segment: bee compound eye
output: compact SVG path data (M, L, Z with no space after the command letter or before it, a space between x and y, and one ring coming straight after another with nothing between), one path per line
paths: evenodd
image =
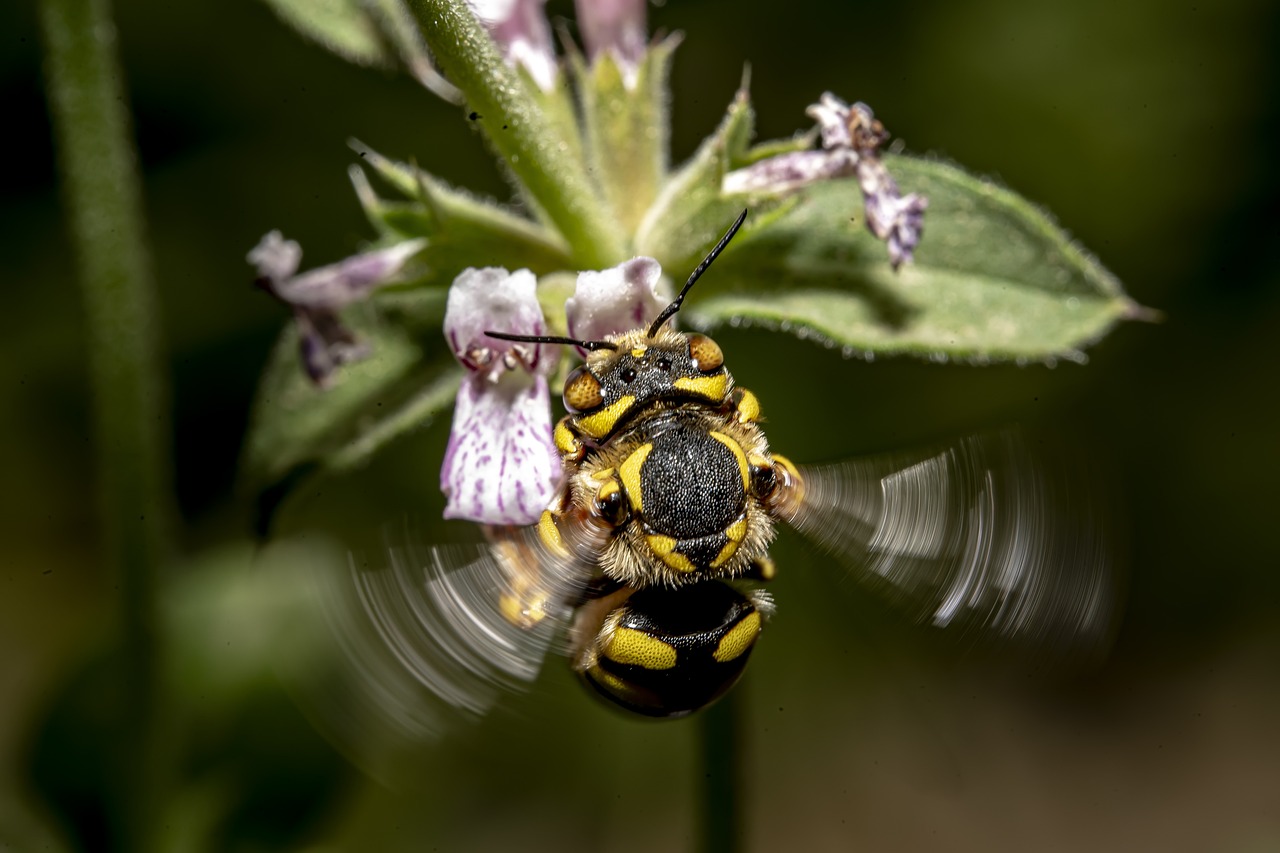
M681 717L707 706L728 691L741 676L762 626L763 616L750 600L726 584L715 580L675 589L651 586L637 592L607 618L597 642L598 654L582 673L585 680L602 698L631 711L653 717Z
M689 346L690 356L696 369L703 373L707 373L717 370L723 366L724 360L723 352L717 343L709 337L699 334L689 335Z
M566 409L572 412L589 411L601 405L603 400L600 382L585 366L580 366L569 374L564 387L563 398Z

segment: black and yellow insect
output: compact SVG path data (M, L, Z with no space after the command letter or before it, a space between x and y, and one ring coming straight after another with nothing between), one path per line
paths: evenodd
M358 663L370 682L393 683L386 673L402 666L438 705L480 713L505 689L529 683L560 635L571 665L597 693L627 710L654 717L680 717L712 703L737 681L775 605L760 586L776 573L767 551L781 522L808 536L863 582L886 592L918 619L940 627L959 625L1040 648L1086 650L1106 640L1116 608L1110 549L1087 500L1048 470L1015 429L975 436L932 452L874 457L825 466L799 466L772 451L761 428L761 406L755 394L736 386L721 348L708 336L668 328L687 293L743 225L745 210L652 325L596 341L489 333L501 339L580 346L589 356L567 379L562 396L567 413L553 432L566 471L560 496L532 529L490 528L486 550L466 564L437 549L417 555L393 552L391 573L357 577L361 605L392 658L369 655ZM419 716L418 701L381 687L383 706L401 704L404 718ZM802 569L827 572L833 561L821 556Z

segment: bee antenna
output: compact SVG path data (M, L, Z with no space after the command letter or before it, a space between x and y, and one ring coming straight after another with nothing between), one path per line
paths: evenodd
M551 344L558 344L576 346L591 351L606 349L617 351L619 345L606 341L584 341L562 336L540 336L515 334L492 331L486 331L485 335L492 338L509 341Z
M678 312L685 297L694 284L726 247L742 225L748 213L748 209L744 209L729 229L707 256L695 269L679 294L672 303L668 305L650 326L647 335L652 338L668 319Z

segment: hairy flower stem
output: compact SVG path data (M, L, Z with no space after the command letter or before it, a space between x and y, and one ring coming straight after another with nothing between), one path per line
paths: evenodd
M119 616L130 707L121 733L132 759L119 786L128 792L130 814L123 817L121 849L145 849L143 841L153 827L158 752L154 740L158 671L156 583L169 543L168 438L155 319L156 299L143 232L142 206L108 0L41 0L40 11L45 50L48 99L58 151L62 190L85 310L97 475L96 487L106 567L119 588Z
M465 110L476 115L476 121L510 169L572 247L574 264L583 269L603 269L626 259L627 251L620 229L603 204L600 194L592 185L581 162L573 157L573 145L564 145L550 119L540 110L526 80L503 60L482 25L462 0L407 0L440 67L465 96Z
M734 853L741 849L741 822L746 812L741 775L743 754L741 691L741 687L729 693L701 714L698 736L701 747L701 837L700 850L704 853Z

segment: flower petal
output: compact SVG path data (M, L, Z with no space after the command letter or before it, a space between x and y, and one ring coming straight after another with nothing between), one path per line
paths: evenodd
M569 336L581 340L602 340L608 336L640 328L654 319L670 301L658 295L657 289L661 278L661 266L656 260L646 257L638 257L604 271L585 271L578 274L574 296L565 303Z
M260 279L266 283L283 282L293 276L297 270L302 256L301 246L295 241L284 239L280 231L274 230L264 236L256 247L247 254L246 260L256 268Z
M636 70L643 60L647 44L646 23L646 0L575 0L577 22L589 60L594 60L603 52L610 51L629 80L628 85L633 87Z
M868 229L879 239L886 242L892 267L896 270L902 263L911 261L913 250L922 237L924 212L927 207L927 199L917 194L901 195L896 183L878 158L860 161L857 170L859 182L864 198Z
M294 306L318 307L332 310L362 299L375 288L390 281L411 257L427 245L426 239L415 239L386 248L354 255L334 264L312 270L284 281L276 281L273 291L277 297Z
M441 487L448 500L443 517L493 524L527 525L536 522L555 494L562 479L562 465L553 443L549 392L546 377L509 370L493 382L482 373L468 373L459 388L449 442L441 472Z
M547 0L465 0L487 29L509 64L524 67L538 86L545 92L554 89L557 81L558 69L550 27L543 9Z
M722 180L722 193L727 194L744 194L755 193L780 194L796 190L814 182L853 175L858 163L858 156L849 149L813 150L791 152L764 159L744 168L727 173Z
M500 267L468 268L457 276L449 290L444 321L444 334L453 352L460 362L471 371L483 371L492 379L503 371L522 365L530 371L549 373L555 366L559 347L511 342L488 337L487 331L526 335L546 335L547 331L537 294L537 279L531 271L524 269L511 273Z

